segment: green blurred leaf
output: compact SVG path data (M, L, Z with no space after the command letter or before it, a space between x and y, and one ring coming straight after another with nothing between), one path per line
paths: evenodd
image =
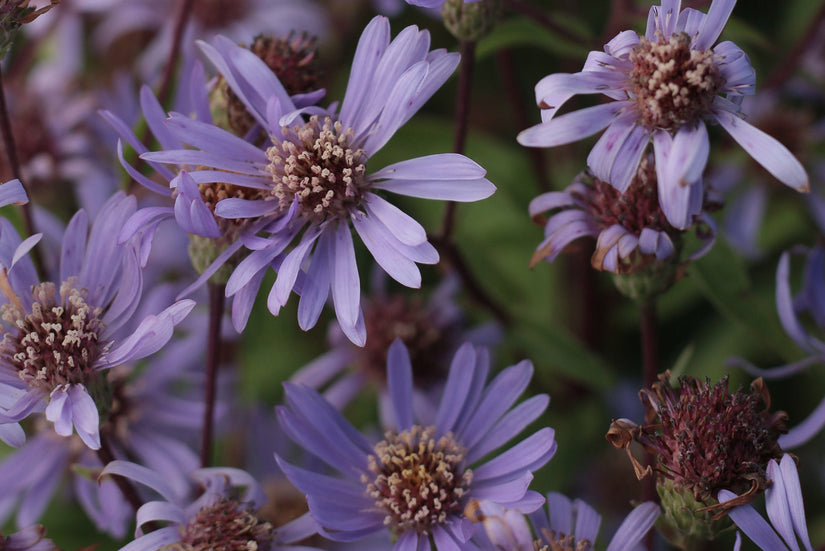
M785 333L780 324L773 303L767 304L753 289L742 259L732 251L723 240L717 240L711 252L706 256L690 266L690 277L694 279L699 288L721 314L744 327L754 341L768 348L787 361L792 361L798 354L798 348Z
M549 377L565 376L592 389L606 389L615 383L615 375L608 363L598 354L590 350L565 329L553 326L542 326L531 323L524 323L511 333L513 341L530 351L533 361L537 368L534 377L539 381L547 381Z
M588 52L588 47L573 42L550 29L538 23L534 20L519 16L510 18L501 23L495 28L488 35L478 42L476 53L477 58L481 59L500 50L516 47L533 47L561 57L569 57L575 59L584 59ZM576 34L581 35L584 41L588 38L585 27L579 22L573 19L567 18L559 21L565 28Z

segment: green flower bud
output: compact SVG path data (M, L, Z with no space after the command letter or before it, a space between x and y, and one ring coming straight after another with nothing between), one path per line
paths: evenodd
M488 34L499 20L502 12L502 0L482 0L475 2L467 3L463 0L446 0L442 6L442 15L445 26L457 39L464 41L476 41Z

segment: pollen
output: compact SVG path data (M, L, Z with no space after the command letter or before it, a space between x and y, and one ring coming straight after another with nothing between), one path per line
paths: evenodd
M15 329L4 332L2 343L2 353L8 362L17 368L19 377L31 387L41 388L49 392L60 385L85 382L92 373L94 363L106 350L107 346L99 340L104 326L101 320L101 309L90 306L87 302L87 290L78 288L76 278L71 278L61 284L58 295L55 284L50 282L40 283L32 289L32 302L30 312L25 312L19 299L3 305L0 311L3 320Z
M714 52L710 50L691 50L690 37L684 32L672 35L668 41L658 32L654 42L640 36L640 43L631 51L630 58L633 67L630 73L631 89L644 125L649 128L671 130L697 120L709 113L713 100L724 83L714 59Z
M359 204L363 195L366 154L362 149L353 149L350 145L353 133L351 129L344 129L339 121L334 122L328 117L321 119L313 115L307 123L295 125L291 128L283 127L283 140L273 139L273 145L266 151L270 162L268 167L274 182L272 193L279 201L281 208L286 209L297 199L302 216L318 222L344 218Z
M431 527L445 522L449 516L460 513L463 508L462 500L472 480L472 471L464 467L465 449L454 440L451 432L435 440L435 427L416 427L397 433L388 432L383 440L374 447L375 454L368 457L369 469L376 476L371 482L367 475L362 475L367 494L375 500L375 506L386 513L384 523L400 533L413 529L420 533L431 533Z

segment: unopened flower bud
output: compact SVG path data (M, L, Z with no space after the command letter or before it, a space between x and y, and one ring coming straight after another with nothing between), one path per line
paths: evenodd
M474 2L465 3L465 0L446 0L442 6L441 12L445 26L457 39L465 41L476 41L488 34L499 20L502 12L502 0L482 0Z

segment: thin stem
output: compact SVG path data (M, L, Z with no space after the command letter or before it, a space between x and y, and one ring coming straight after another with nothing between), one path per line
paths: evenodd
M483 307L490 311L493 316L505 327L511 326L512 321L508 313L491 297L486 292L473 275L457 247L451 242L445 241L439 238L431 237L430 240L433 244L446 258L446 262L450 264L461 280L470 297Z
M543 26L566 39L581 45L590 45L588 40L577 34L556 21L548 12L529 3L523 0L509 0L507 4L513 11L528 16Z
M208 282L209 296L209 309L208 344L206 366L205 399L201 452L200 457L202 467L210 466L212 450L215 402L216 398L217 376L221 347L220 331L224 308L225 285Z
M143 503L134 487L127 478L117 475L112 475L113 480L132 507L136 512L143 504ZM115 460L107 435L101 431L100 436L100 441L101 445L97 452L98 457L101 461L104 467L109 463Z
M31 194L23 179L12 129L4 92L2 69L0 67L0 132L2 135L3 143L11 172L13 178L18 179L25 189L27 195L31 200ZM21 207L22 211L23 221L26 232L29 236L36 234L30 203L24 203ZM39 248L35 247L31 251L32 258L40 279L44 280L43 264Z
M650 388L657 378L658 372L657 333L657 315L655 298L640 304L640 323L643 369L644 388ZM642 501L655 501L657 496L655 474L643 478ZM653 530L645 537L645 545L648 550L653 550ZM655 456L649 452L645 454L646 464L655 468Z
M613 0L611 4L611 10L608 21L605 27L603 36L600 42L606 43L622 30L626 27L633 10L632 0Z
M768 78L765 87L769 89L778 88L794 74L810 44L813 43L813 39L816 34L825 21L825 3L823 3L812 20L806 31L797 42L794 47L782 61L777 66Z
M179 56L183 33L191 11L193 0L182 0L176 19L171 48L158 91L158 100L162 105L166 105L171 88L173 77Z
M469 114L472 83L475 61L475 42L462 40L460 44L461 60L457 95L456 118L456 123L453 147L453 152L463 154L466 143L466 139L469 123ZM442 229L442 239L446 240L450 239L454 228L456 205L455 201L449 201L446 207Z

